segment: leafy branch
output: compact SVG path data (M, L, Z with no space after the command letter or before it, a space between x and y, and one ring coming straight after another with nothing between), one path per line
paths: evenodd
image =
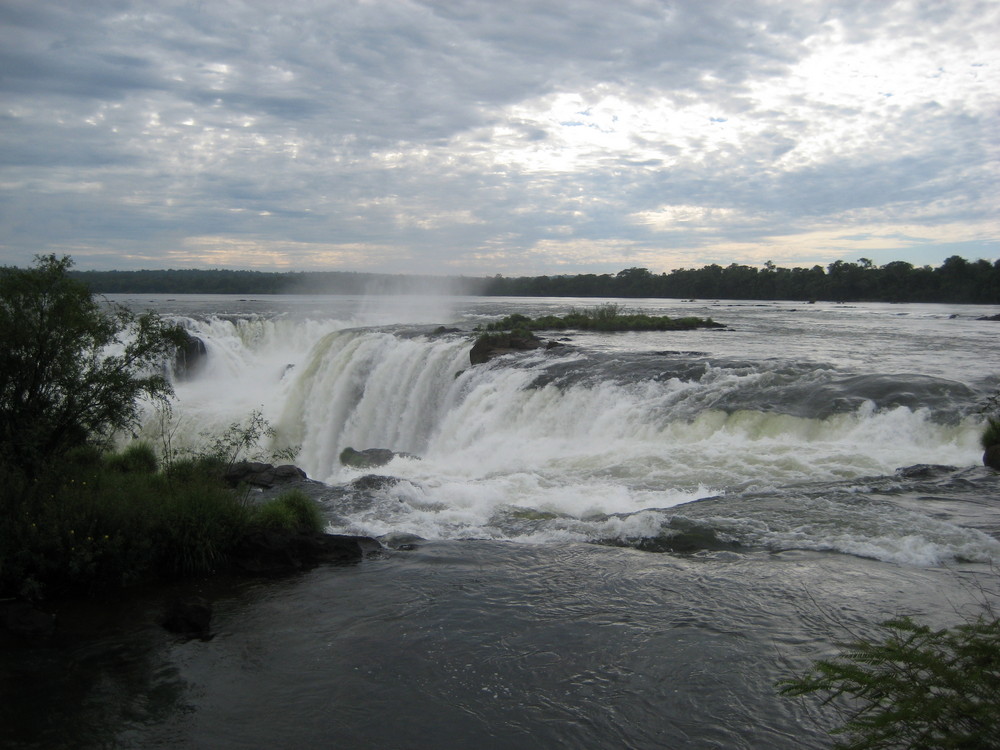
M835 659L817 661L806 675L779 682L780 693L788 697L827 692L824 704L842 697L850 698L855 706L845 724L831 733L846 735L846 740L835 745L842 750L876 750L884 748L965 748L983 750L1000 748L1000 620L987 610L986 614L950 629L934 630L905 616L888 620L879 626L885 632L881 641L859 640L841 646L841 654Z

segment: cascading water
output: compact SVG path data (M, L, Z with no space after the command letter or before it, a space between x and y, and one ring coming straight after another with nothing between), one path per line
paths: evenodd
M269 580L192 582L189 589L213 600L213 639L183 643L151 625L163 612L156 596L144 607L127 600L117 618L101 600L78 636L44 648L10 647L0 662L11 671L1 731L27 738L12 747L419 747L770 748L793 750L828 748L837 707L777 697L775 683L834 653L834 644L875 633L873 624L904 613L936 630L968 620L997 600L996 567L1000 559L1000 475L981 466L979 405L997 389L1000 348L993 307L765 303L630 300L626 305L653 314L711 316L729 329L655 334L569 334L568 347L469 366L473 326L516 312L534 316L599 304L600 300L289 297L258 299L192 295L170 300L125 299L176 317L205 344L207 356L178 378L169 432L174 448L197 447L258 409L278 430L276 449L297 445L297 461L316 481L294 485L319 499L332 531L380 536L382 556ZM340 451L347 446L414 453L365 472L339 465ZM154 443L165 424L154 412L145 429ZM465 334L436 330L452 320Z
M676 535L677 524L696 519L715 537L757 546L832 549L890 559L924 562L956 556L989 560L1000 548L978 532L919 522L900 513L892 523L877 502L849 512L844 503L868 484L886 490L897 485L896 468L920 464L973 465L978 459L978 420L966 413L975 391L958 382L921 375L858 374L825 364L779 359L735 359L698 352L602 351L600 337L552 352L521 355L473 367L469 365L470 335L413 329L348 327L358 321L216 318L184 321L207 344L207 363L191 379L178 382L179 419L200 432L217 431L257 408L277 427L279 446L298 446L297 462L309 475L334 487L345 487L366 472L339 465L343 449L387 448L407 455L378 470L394 480L339 501L333 491L327 497L335 529L372 535L415 534L427 538L499 538L538 542L568 539L633 543ZM786 514L828 514L836 523L788 524ZM906 525L922 529L906 552L897 541Z

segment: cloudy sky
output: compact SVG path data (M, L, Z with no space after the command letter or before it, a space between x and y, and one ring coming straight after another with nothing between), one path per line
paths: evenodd
M995 0L732 0L0 0L0 265L27 265L36 253L70 254L80 268L253 268L265 270L355 270L478 275L607 272L640 265L657 272L712 263L807 265L867 257L879 265L895 260L935 265L955 253L971 260L1000 258L1000 3Z

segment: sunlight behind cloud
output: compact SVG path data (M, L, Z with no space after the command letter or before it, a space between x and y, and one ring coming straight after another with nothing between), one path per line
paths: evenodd
M279 269L306 268L310 269L327 268L349 268L375 264L404 257L406 253L397 247L372 245L360 243L324 244L213 236L186 237L182 244L184 249L168 251L167 255L175 263L192 264L199 267L234 267L246 261L240 259L250 258L257 267Z
M583 0L577 7L527 3L514 13L482 0L459 4L326 1L282 6L260 0L242 1L238 15L226 3L62 3L55 0L9 0L0 16L0 37L8 63L0 80L0 249L8 260L75 246L96 249L85 256L103 267L194 264L419 272L445 268L463 273L592 270L643 258L657 266L695 255L724 263L734 248L756 247L766 255L778 236L822 243L815 253L854 252L824 238L828 227L877 227L881 237L906 236L946 258L955 243L970 243L962 252L996 256L1000 147L995 126L1000 103L1000 3L971 0L942 3L785 0L739 3Z

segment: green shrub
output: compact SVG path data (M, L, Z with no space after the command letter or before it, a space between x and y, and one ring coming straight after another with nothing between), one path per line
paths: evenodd
M147 442L134 442L119 453L110 454L104 458L105 465L110 469L124 473L139 473L154 474L158 469L158 461L155 451Z
M249 527L249 512L239 497L218 481L217 462L194 460L176 463L171 472L122 472L115 461L67 465L57 481L51 477L32 486L29 502L22 502L0 517L0 596L15 595L34 597L70 592L81 593L113 589L149 580L210 572L221 564Z
M294 513L291 509L275 500L258 506L254 511L252 517L252 524L257 527L285 531L295 531L297 526Z
M192 456L173 460L165 469L165 476L172 481L183 484L198 481L202 481L219 483L227 468L226 462L215 456Z
M268 528L302 531L321 531L325 525L319 506L301 490L291 490L270 501L257 506L253 514L252 523Z
M1000 618L981 616L977 620L937 632L906 617L883 621L884 638L879 641L860 641L844 646L837 659L817 661L807 675L779 683L781 694L791 696L826 693L825 703L844 696L854 699L854 710L847 722L832 733L847 735L847 740L836 745L837 749L870 750L885 748L963 748L985 750L1000 748Z

